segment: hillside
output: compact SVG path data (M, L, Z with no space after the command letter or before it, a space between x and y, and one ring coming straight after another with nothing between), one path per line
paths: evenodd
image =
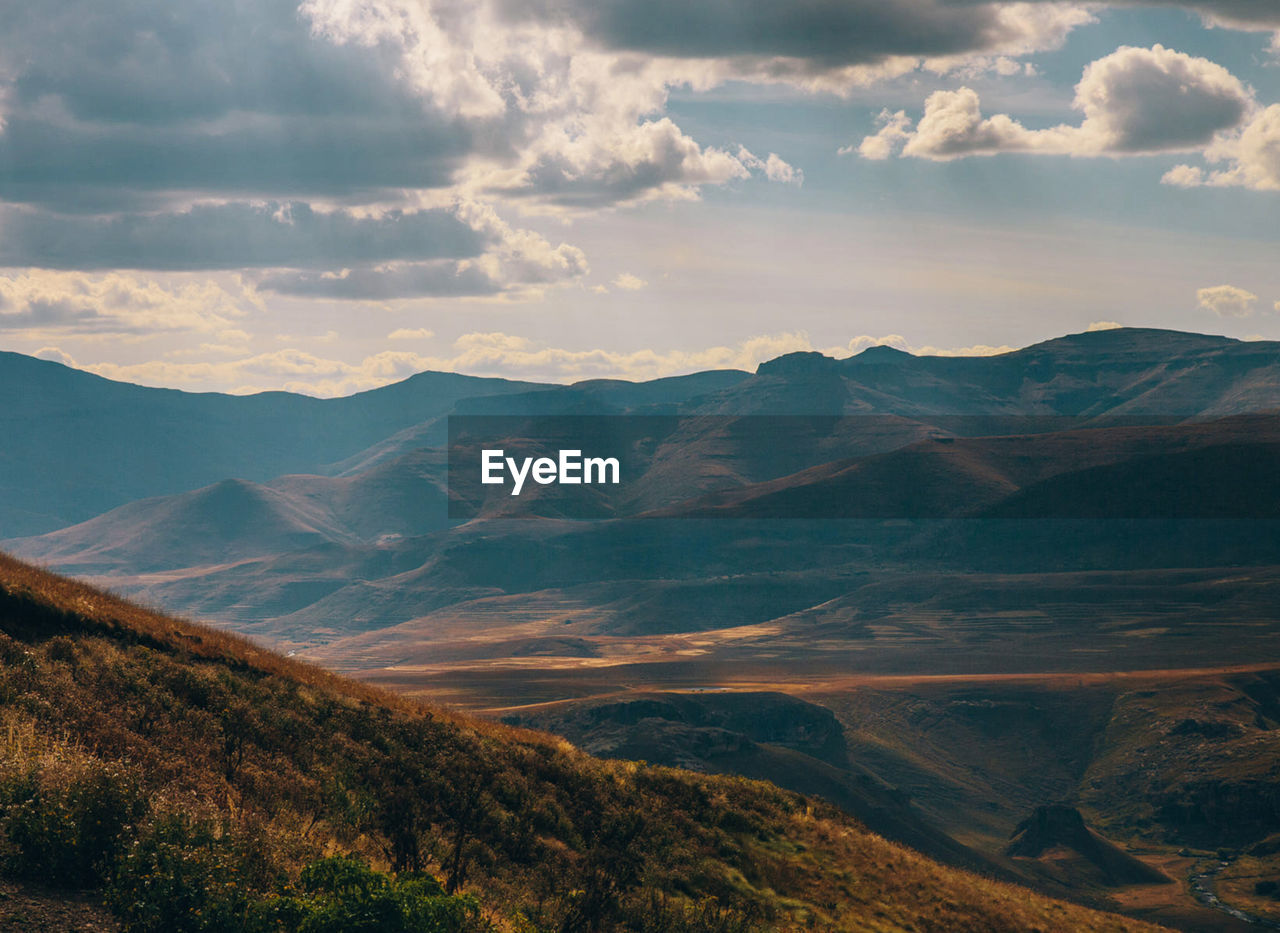
M399 924L377 929L666 930L786 929L972 931L1136 931L1156 928L1067 904L942 866L870 834L837 810L765 784L588 757L560 740L427 709L254 647L237 638L157 615L76 583L0 557L0 717L3 721L3 854L11 875L99 890L130 930L356 929L353 910L392 910ZM417 868L441 877L441 884L404 874Z

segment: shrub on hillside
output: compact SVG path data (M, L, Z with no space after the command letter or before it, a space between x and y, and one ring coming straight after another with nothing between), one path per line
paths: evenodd
M243 861L234 837L208 822L196 822L177 814L156 818L121 856L106 890L106 902L121 919L125 930L135 933L255 933L269 929L255 922L257 899L244 878Z
M136 782L118 766L95 761L86 765L77 763L33 765L0 778L0 821L7 846L3 866L9 876L67 888L89 888L100 883L125 845L134 823L145 813L146 803Z
M278 898L263 907L277 925L271 928L296 933L461 933L482 929L478 902L469 895L448 895L437 878L421 874L393 877L373 870L357 858L339 856L319 860L306 867L301 876L302 895Z

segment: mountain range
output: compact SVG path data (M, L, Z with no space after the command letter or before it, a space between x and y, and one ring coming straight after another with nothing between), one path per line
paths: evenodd
M876 346L848 359L790 353L749 372L717 371L640 383L601 379L562 387L430 373L346 399L199 395L129 386L11 354L0 356L0 419L10 440L0 457L0 529L6 550L144 602L234 630L374 684L560 734L598 754L759 778L831 801L876 830L942 861L1190 929L1229 929L1227 915L1194 893L1208 885L1260 921L1276 912L1248 886L1280 875L1280 826L1268 817L1280 767L1271 738L1280 720L1280 628L1280 345L1158 330L1120 329L1077 334L993 357L924 357ZM450 425L504 424L513 450L565 425L611 425L604 435L625 443L626 482L592 490L584 511L570 512L553 487L534 487L521 499L450 476ZM1192 885L1219 850L1231 860Z

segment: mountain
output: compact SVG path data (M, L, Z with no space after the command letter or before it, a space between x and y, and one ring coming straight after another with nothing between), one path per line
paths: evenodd
M1280 416L1246 415L1166 426L1102 427L989 437L928 437L882 454L826 463L763 483L750 484L656 511L659 516L738 518L940 518L955 517L1024 518L1280 518Z
M421 373L399 383L344 398L319 399L279 391L242 396L157 389L115 382L56 363L0 352L0 431L7 440L0 452L0 534L9 537L42 533L76 523L133 500L188 491L231 478L260 483L287 473L329 472L329 467L400 430L447 413L460 398L535 390L534 384L441 373Z
M1280 420L1271 415L1243 415L1170 425L1101 427L988 437L931 436L887 452L833 461L759 483L746 479L793 466L793 458L877 444L908 422L891 418L862 433L859 419L783 419L779 434L768 434L778 418L684 418L634 466L641 472L604 504L608 515L648 517L614 522L483 521L462 525L447 520L444 452L421 449L347 477L285 476L263 485L229 482L173 497L145 500L48 535L9 542L18 553L62 569L94 576L148 601L238 625L300 648L352 634L387 645L461 638L477 616L572 613L572 631L549 626L540 635L609 636L653 635L763 624L839 599L867 600L866 573L885 579L928 566L944 580L961 573L1117 571L1280 563ZM648 512L644 507L701 486L706 477L738 486ZM769 436L793 439L781 454ZM323 655L333 663L345 663L333 647Z
M834 360L815 353L791 354L761 365L755 376L717 394L698 407L701 413L742 414L896 414L914 417L942 415L1047 415L1087 417L1169 415L1214 417L1270 409L1280 406L1280 344L1268 341L1247 341L1154 329L1120 328L1060 337L1019 350L988 357L918 357L888 348L871 348L846 360Z
M886 348L874 348L842 361L815 354L793 354L761 365L756 374L709 372L636 384L604 379L560 387L426 372L396 384L340 399L316 399L278 391L242 397L131 386L14 353L0 353L0 429L11 440L0 453L0 536L30 536L78 523L133 500L185 492L230 478L262 483L286 474L311 473L353 475L419 448L442 445L446 414L524 414L839 415L897 415L918 422L876 442L881 452L928 434L942 416L1212 417L1280 407L1280 364L1276 344L1143 329L1120 329L1065 337L999 356L970 358L919 357ZM745 475L752 482L775 478L780 473ZM865 446L844 451L846 457L873 452ZM690 495L713 490L705 485L683 490ZM964 428L946 433L991 433Z
M43 562L93 573L167 570L226 565L329 545L376 548L400 537L427 533L447 526L447 501L444 453L419 449L352 477L288 475L264 484L230 479L190 492L132 502L90 520L18 544L30 556Z
M526 929L672 931L834 930L1061 931L1155 931L1147 923L1083 908L947 867L880 838L828 805L758 782L592 758L551 736L498 726L427 708L264 651L242 640L147 611L0 556L0 709L8 736L0 769L5 868L27 903L41 910L40 886L88 889L112 908L127 931L355 929L373 916L415 917L415 930Z
M1120 849L1089 828L1078 810L1071 806L1059 804L1039 807L1016 827L1014 835L1006 849L1007 854L1022 859L1035 859L1051 864L1054 869L1077 874L1082 871L1097 875L1097 883L1109 886L1172 883L1162 873Z
M747 379L749 374L734 370L718 370L636 383L620 380L589 380L566 386L545 386L532 391L474 396L459 400L452 413L464 416L497 415L511 416L642 415L668 415L697 403L702 398ZM345 475L356 474L407 452L427 447L441 448L449 441L444 418L435 418L407 428L335 465L334 472Z

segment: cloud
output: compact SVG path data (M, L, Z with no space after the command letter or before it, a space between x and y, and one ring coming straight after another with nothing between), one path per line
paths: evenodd
M1175 187L1188 188L1199 186L1205 184L1205 175L1202 169L1190 165L1180 164L1167 171L1161 178L1161 183Z
M1199 186L1238 187L1261 191L1280 191L1280 104L1274 104L1260 111L1236 132L1222 137L1205 150L1205 160L1211 164L1225 164L1226 168L1207 171L1199 166L1178 165L1165 174L1162 180L1167 184L1187 188Z
M786 162L774 153L769 153L765 165L766 176L769 180L789 184L802 185L804 176L803 172Z
M207 0L136 0L109 8L89 0L51 0L36 7L7 11L0 35L0 75L8 78L7 115L0 145L0 198L70 208L102 200L126 207L144 197L194 191L239 196L344 195L381 189L447 186L462 160L477 147L471 129L423 98L397 75L395 61L379 50L340 46L313 35L308 22L288 0L231 6Z
M647 281L636 276L630 273L622 273L613 279L612 284L619 289L631 291L639 291L647 286Z
M1125 47L1088 65L1075 89L1074 107L1085 115L1080 125L1065 124L1043 129L1029 129L1007 114L983 117L978 94L970 88L935 92L926 100L923 116L913 129L905 113L881 113L879 132L865 138L857 149L864 158L885 159L898 150L904 156L940 161L1006 152L1032 152L1083 156L1144 154L1193 150L1210 145L1216 135L1240 125L1252 110L1252 93L1226 69L1210 61L1155 45L1150 49Z
M583 251L565 243L555 247L537 233L510 227L488 205L459 201L449 207L372 213L348 210L318 211L301 202L200 204L176 213L128 214L84 218L18 208L0 212L7 234L0 242L0 266L34 266L57 269L237 270L260 269L253 277L259 289L299 296L387 300L420 296L491 296L533 285L554 285L586 275L588 268Z
M633 125L623 125L581 134L566 127L544 134L519 169L496 174L484 183L484 191L508 197L534 199L556 207L583 210L657 199L687 199L696 197L696 189L701 185L721 184L750 177L752 165L742 157L717 148L703 147L682 132L668 117Z
M544 0L508 0L502 6L507 17L514 21L573 22L592 41L611 49L689 60L728 60L741 72L832 73L851 66L880 64L895 58L937 59L971 55L1009 55L1056 45L1070 28L1092 20L1083 4L1053 3L953 2L934 0L886 3L881 0L815 0L801 4L780 5L769 0L708 0L696 4L678 0Z
M889 158L912 137L912 121L904 111L892 112L884 108L875 120L880 128L876 133L865 137L859 145L842 147L838 151L840 155L847 155L856 152L869 160L884 160Z
M398 264L362 269L345 269L339 272L288 271L268 274L258 281L258 288L291 296L339 299L392 300L420 297L471 297L497 295L504 287L481 266L466 262L429 262Z
M1230 285L1222 285L1213 287L1198 289L1197 298L1199 308L1207 310L1220 317L1234 317L1241 318L1250 316L1254 311L1258 296L1246 290Z
M738 158L745 166L754 171L763 171L768 180L786 184L803 185L804 172L788 163L775 153L769 153L768 158L761 160L744 147L739 149Z
M1085 332L1094 332L1120 329L1125 325L1112 321L1096 321L1090 323Z
M585 256L568 244L530 244L524 231L495 232L477 219L487 200L531 211L586 212L665 199L694 199L709 187L734 185L754 175L785 184L801 185L804 173L774 152L760 159L733 141L698 141L665 113L672 88L698 91L742 81L841 93L924 68L937 74L1026 73L1025 56L1060 46L1070 31L1094 19L1095 3L986 0L818 0L784 7L767 0L463 0L275 0L231 5L209 0L135 0L115 5L85 0L50 0L5 10L0 25L0 263L62 269L261 270L263 286L296 295L342 297L524 295L583 275ZM935 121L917 127L898 113L859 148L870 159L901 150L928 158L950 158L991 147L1114 153L1179 149L1229 121L1238 87L1171 53L1143 73L1136 59L1095 77L1105 97L1081 96L1084 126L1030 131L1009 118L982 118L976 97L935 100ZM1271 28L1273 5L1241 0L1186 0L1186 8L1238 28ZM1261 186L1268 176L1244 136L1206 183ZM1125 88L1144 107L1125 109ZM1159 123L1174 104L1179 118Z
M446 113L470 127L476 154L455 177L462 191L518 201L527 209L587 211L653 200L694 198L701 186L724 184L747 177L752 169L729 149L702 146L662 114L670 87L705 89L732 77L729 69L715 61L681 61L605 48L585 34L585 24L560 11L514 8L487 0L463 4L423 3L406 0L371 0L357 5L341 0L308 0L302 8L319 36L343 46L375 49L396 56L396 71L409 86Z
M714 64L649 60L597 48L573 23L511 22L488 0L460 3L377 0L354 5L344 0L271 0L237 7L206 0L137 0L110 8L85 0L54 0L5 12L0 30L0 170L4 263L59 268L211 269L280 267L290 271L274 279L295 291L325 290L326 272L346 283L332 288L360 294L504 290L505 280L486 285L475 264L446 277L438 260L477 260L489 245L441 205L481 194L559 210L592 210L662 198L692 198L700 187L738 181L755 171L730 150L700 145L662 114L671 86L707 87L726 78ZM795 171L775 157L757 168L771 179L798 180ZM557 278L551 263L534 262L514 279ZM398 269L376 276L372 267L390 262Z
M77 368L78 364L72 356L58 348L54 347L42 347L31 355L40 359L56 362L68 367Z
M53 268L183 270L235 269L285 266L315 268L391 261L477 257L490 245L491 237L461 219L456 210L442 208L413 211L393 210L374 216L362 216L348 210L317 211L305 202L201 203L181 211L151 214L127 213L88 217L17 208L7 209L2 216L6 235L0 242L0 265Z
M1280 8L1266 0L1180 0L1179 5L1188 10L1200 14L1208 24L1226 28L1262 30L1280 29ZM1142 5L1170 5L1161 0L1135 0Z
M997 345L976 344L971 346L946 348L929 345L912 348L910 352L923 356L958 357L992 356L1012 352L1018 348L1008 345Z
M136 337L182 332L216 334L233 341L245 335L235 324L253 310L259 299L246 289L237 294L212 281L191 281L175 285L118 273L94 276L76 272L32 271L0 276L0 331L22 331L25 337L55 336Z
M322 357L303 350L287 348L219 362L206 360L191 362L156 360L132 364L103 363L83 366L87 370L115 380L157 386L178 386L193 390L215 389L243 393L271 390L282 390L322 396L345 395L401 380L428 368L427 358L409 351L384 351L353 363Z
M434 336L434 332L426 328L417 328L411 329L405 328L401 328L393 331L387 335L387 339L392 340L417 340L428 339Z
M699 144L663 114L671 87L701 90L734 80L843 92L923 67L938 73L1025 72L1024 56L1060 46L1071 30L1094 20L1095 3L986 0L819 0L786 7L766 0L604 0L365 0L270 0L238 7L209 0L131 0L124 8L83 0L51 0L6 12L0 35L0 91L5 129L0 134L0 199L65 213L176 212L199 200L281 201L368 206L403 203L422 191L483 192L563 210L590 210L661 198L689 198L703 186L727 184L757 169L733 150ZM1275 20L1274 11L1246 0L1187 0L1186 6L1218 21L1262 29ZM799 184L802 173L772 153L758 170L774 180Z

